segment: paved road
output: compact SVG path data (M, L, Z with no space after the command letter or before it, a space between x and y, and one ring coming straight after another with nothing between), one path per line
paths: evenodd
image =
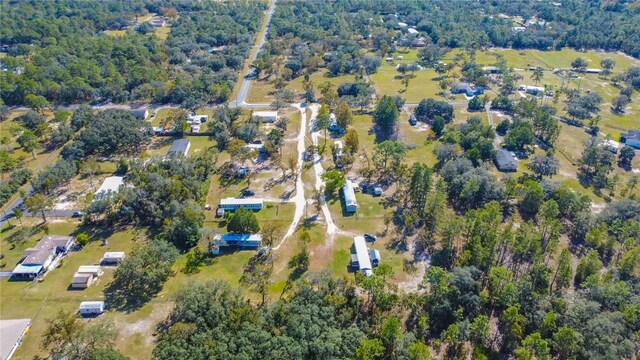
M246 100L247 95L250 88L251 82L254 77L254 68L250 67L247 73L244 77L237 97L235 101L232 102L238 106L242 106L247 105ZM264 31L257 45L257 49L249 61L252 63L256 60L258 55L262 48L266 40L266 36L269 29L271 18L275 10L277 0L274 0L267 14L266 22L266 26Z

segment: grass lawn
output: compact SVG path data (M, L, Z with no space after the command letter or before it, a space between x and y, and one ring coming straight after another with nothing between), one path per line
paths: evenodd
M247 96L247 101L250 103L270 103L273 99L273 94L276 90L271 81L272 80L261 79L263 80L253 80ZM330 76L325 68L320 70L311 74L310 79L316 87L316 97L320 96L318 89L319 85L327 81L333 84L335 90L341 84L345 82L354 82L356 78L352 75ZM301 75L289 82L286 87L296 91L301 97L304 93L303 84L304 76Z

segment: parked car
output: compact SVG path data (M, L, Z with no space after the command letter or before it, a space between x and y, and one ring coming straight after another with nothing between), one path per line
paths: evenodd
M371 242L375 242L377 240L377 236L373 235L374 234L370 234L366 233L368 234L364 234L364 237L365 241Z
M247 197L256 195L254 191L249 189L246 189L242 191L242 196Z
M76 211L72 213L72 217L74 217L75 218L84 216L86 214L82 211Z
M415 115L410 115L409 121L410 125L414 126L417 125L417 117L416 119Z

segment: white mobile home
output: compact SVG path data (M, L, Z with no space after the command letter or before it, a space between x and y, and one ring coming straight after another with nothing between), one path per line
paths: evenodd
M355 195L354 185L351 181L347 179L344 187L343 188L343 193L345 204L345 208L347 212L351 213L356 212L358 207Z
M371 251L367 248L366 242L363 236L355 236L353 244L351 258L351 267L356 270L362 271L366 276L371 276L373 273L373 268L371 256L372 254L377 257L374 259L376 266L380 260L379 252L375 250Z
M34 248L25 249L22 256L23 258L13 271L12 275L14 279L33 279L47 271L54 261L56 257L66 254L71 248L74 242L74 238L70 236L45 235Z
M77 272L77 273L82 274L90 274L97 278L103 275L104 273L100 266L98 265L83 265L81 266L80 266Z
M233 211L241 207L248 209L255 210L261 210L263 207L263 199L259 198L226 198L220 200L219 208L221 208L227 211Z
M103 256L101 260L102 265L103 264L118 264L124 260L125 256L125 252L106 252Z
M278 117L278 112L276 111L256 111L252 113L252 118L254 121L258 121L266 123L273 123L277 121Z
M81 315L86 316L93 316L101 314L104 312L104 302L102 301L85 301L80 304L79 311Z

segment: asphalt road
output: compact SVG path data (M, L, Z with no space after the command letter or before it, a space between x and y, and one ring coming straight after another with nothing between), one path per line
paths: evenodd
M250 88L251 82L254 77L254 68L249 68L248 72L244 77L236 100L232 102L237 106L243 106L247 105L246 100L247 95ZM256 59L262 48L266 40L266 36L269 29L271 19L273 14L275 10L277 0L274 0L267 14L265 31L263 33L257 45L257 49L250 60L250 63L253 63Z

